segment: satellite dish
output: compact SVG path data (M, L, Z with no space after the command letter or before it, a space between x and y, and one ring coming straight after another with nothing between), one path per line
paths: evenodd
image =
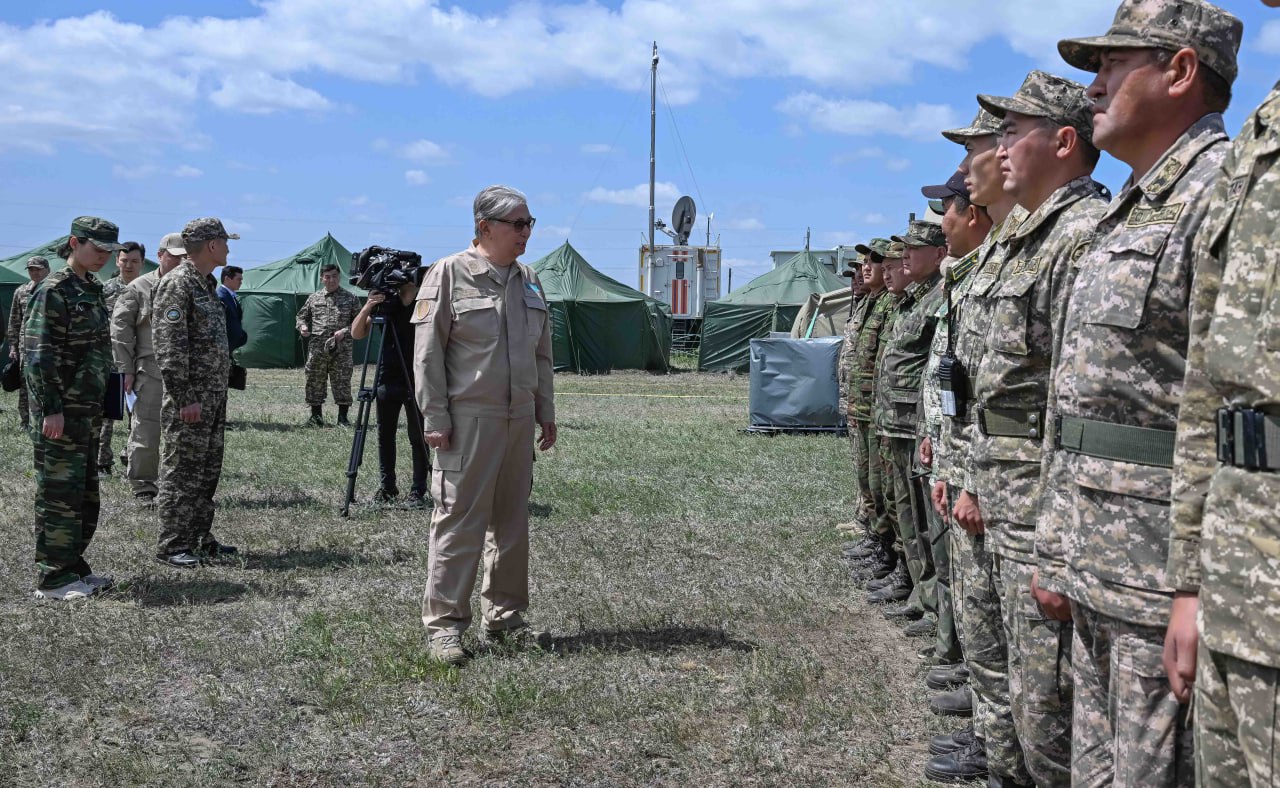
M685 245L692 230L696 215L696 208L691 196L682 196L675 204L672 216L672 228L676 235L675 241L679 245Z

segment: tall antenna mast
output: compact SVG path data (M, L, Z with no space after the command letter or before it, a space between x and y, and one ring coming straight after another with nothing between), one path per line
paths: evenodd
M649 223L648 242L650 261L655 255L655 203L656 169L656 82L659 59L656 40L653 44L651 71L651 110L650 133L649 201Z

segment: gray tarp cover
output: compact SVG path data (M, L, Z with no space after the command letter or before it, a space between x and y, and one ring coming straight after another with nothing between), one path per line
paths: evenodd
M814 428L838 428L846 422L839 404L838 361L843 340L840 336L812 339L774 338L750 340L749 424L755 427Z

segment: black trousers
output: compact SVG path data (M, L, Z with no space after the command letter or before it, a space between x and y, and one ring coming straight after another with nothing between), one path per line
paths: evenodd
M416 405L411 388L396 384L383 384L378 387L376 402L376 411L378 423L378 450L381 490L391 494L399 494L396 479L396 461L400 411L405 409L413 467L411 492L420 495L426 495L428 478L431 469L428 454L421 427L421 419L416 417Z

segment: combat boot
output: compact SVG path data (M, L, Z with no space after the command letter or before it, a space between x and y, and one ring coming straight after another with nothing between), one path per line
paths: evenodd
M969 669L963 662L958 664L931 669L927 675L925 683L928 688L941 691L950 689L967 684L969 680Z
M929 617L923 617L907 625L903 630L903 634L912 637L932 636L936 634L936 621Z
M873 592L894 585L903 584L906 573L904 567L899 563L888 573L881 577L869 581L866 585L866 590Z
M928 747L930 754L936 756L958 751L970 745L975 739L975 727L971 724L966 727L953 733L936 736L931 740Z
M910 596L912 588L909 577L901 568L889 577L897 578L895 582L871 592L867 597L867 602L875 604L894 602L903 602Z
M886 619L903 618L911 621L915 621L922 618L924 612L919 608L908 604L889 608L884 611L883 615Z
M971 743L960 749L934 757L928 763L925 768L925 776L934 781L946 783L956 783L974 781L986 781L989 774L984 741L976 738Z
M338 411L337 424L340 426L351 426L348 416L350 405L338 405Z
M845 558L852 559L861 559L868 558L875 554L880 544L880 540L871 534L865 534L863 538L857 542L850 545L842 550L842 554Z
M324 423L322 410L322 406L318 405L313 405L311 408L311 414L306 426L323 427Z
M972 697L968 686L962 686L953 691L939 694L929 699L929 707L932 712L941 716L971 717L973 713Z

